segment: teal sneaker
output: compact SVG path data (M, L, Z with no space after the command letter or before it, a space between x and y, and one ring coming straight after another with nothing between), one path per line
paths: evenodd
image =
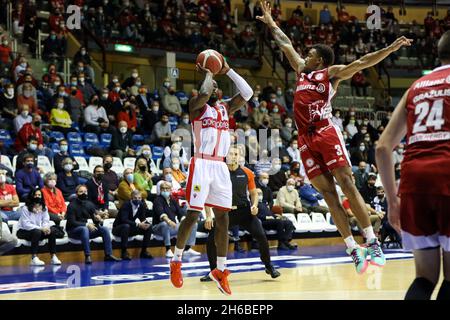
M386 262L384 254L377 239L375 238L367 243L367 251L371 258L370 263L377 266L382 267L384 266Z
M357 247L352 249L348 248L346 251L351 257L355 265L357 273L359 274L363 274L366 270L368 266L368 261L366 260L367 254L367 249L359 246Z

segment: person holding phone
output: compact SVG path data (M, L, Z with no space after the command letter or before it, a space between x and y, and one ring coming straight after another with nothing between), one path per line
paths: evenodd
M132 260L128 252L127 253L128 238L137 235L144 235L141 248L140 259L153 259L152 255L147 252L148 246L149 248L152 231L151 224L146 219L146 214L148 210L146 204L142 199L142 195L140 190L135 189L131 193L131 200L127 202L121 207L113 225L112 234L121 238L121 256L122 260Z

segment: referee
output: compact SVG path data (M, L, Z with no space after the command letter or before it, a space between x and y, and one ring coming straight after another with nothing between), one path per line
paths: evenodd
M258 242L261 259L265 266L265 272L273 278L277 278L281 275L274 267L271 262L269 246L261 221L257 218L258 210L258 195L255 184L253 171L243 166L238 166L238 150L236 146L232 146L227 157L227 163L232 183L233 194L232 203L232 209L229 213L229 229L237 225L250 232L253 237ZM214 230L212 218L210 214L211 210L206 210L207 214L207 218L205 222L205 229L210 230L207 242L207 253L211 271L215 269L217 264L216 257L216 248L214 236ZM208 274L200 279L201 282L212 281ZM251 202L249 199L250 193Z

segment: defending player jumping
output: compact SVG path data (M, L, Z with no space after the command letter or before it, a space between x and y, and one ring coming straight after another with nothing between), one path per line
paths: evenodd
M263 15L257 18L269 27L277 44L285 54L297 75L297 85L294 97L294 109L296 125L299 133L298 142L302 160L308 177L311 182L323 195L332 215L334 221L347 246L347 253L352 257L358 273L362 273L367 269L368 263L366 258L370 255L372 264L380 266L385 265L385 258L369 220L366 206L363 199L352 181L351 163L340 131L331 121L332 112L331 101L341 80L351 79L355 73L378 63L404 45L410 46L412 40L402 37L398 38L389 46L380 50L366 55L348 65L333 65L334 55L332 48L322 44L314 45L304 60L294 49L290 40L275 23L271 16L270 4L266 2L261 4ZM360 247L353 238L345 213L336 190L335 178L350 202L352 210L363 228L367 243L367 248Z
M204 73L205 77L198 96L190 100L189 107L189 114L193 128L194 146L194 155L190 161L186 191L186 198L188 205L188 211L185 219L181 222L178 233L174 256L170 265L172 284L178 288L182 287L183 281L181 270L181 260L184 247L193 226L196 222L200 213L206 205L213 208L216 222L215 241L217 249L217 268L211 271L210 276L217 284L221 292L230 295L231 291L229 287L227 277L229 273L225 268L228 245L228 213L232 206L232 186L228 169L224 160L228 153L230 147L229 116L241 108L253 95L253 91L246 81L225 63L219 74L226 74L235 84L239 92L226 103L217 99L217 83L213 79L213 73L197 63L197 70Z

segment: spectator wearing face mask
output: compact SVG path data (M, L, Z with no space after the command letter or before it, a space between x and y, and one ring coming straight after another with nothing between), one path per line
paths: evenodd
M29 83L28 82L23 84L23 91L21 94L17 94L17 99L18 111L21 112L24 105L28 105L30 113L42 113L42 110L40 110L36 100L33 96L33 86Z
M90 101L89 106L84 109L84 131L99 134L103 132L109 132L109 120L105 109L99 106L98 96L94 95Z
M296 183L294 179L290 178L287 181L286 185L281 188L280 189L277 194L277 204L283 208L283 212L296 214L301 213L308 213L302 206L299 195L298 191L295 187Z
M355 148L353 147L359 146L360 143L364 142L364 136L368 133L367 130L367 126L363 125L361 125L357 133L353 135L352 139L351 137L350 147Z
M151 105L150 109L144 111L143 114L143 128L144 132L152 132L154 127L157 122L159 122L163 114L160 108L159 102L155 100L151 104Z
M42 192L45 202L46 207L47 205L49 216L51 221L54 221L56 225L59 225L61 221L65 219L67 208L62 192L56 187L57 181L57 175L51 172L44 175L44 189L43 187Z
M284 107L280 105L277 101L277 97L276 93L271 93L273 94L270 94L268 103L267 104L267 109L271 112L277 113L284 117L286 115L286 111Z
M134 173L132 169L128 168L123 172L123 177L121 181L117 190L117 197L119 201L119 205L118 208L121 208L126 202L131 200L133 190L138 190L141 194L142 199L146 200L148 197L148 193L146 189L142 188L142 186L135 183Z
M403 151L404 153L404 144L399 144L395 149L393 152L393 162L395 166L397 163L401 163L403 160L404 156Z
M177 126L177 130L180 129L182 129L186 131L186 133L189 132L189 136L191 136L191 142L192 140L192 127L190 122L189 115L188 113L183 113L181 117L181 121Z
M158 170L154 161L152 158L152 154L151 149L149 145L143 145L138 151L136 155L137 155L137 159L143 158L144 159L145 159L147 164L148 170L150 173L154 173L158 172Z
M135 151L130 147L133 145L132 138L132 133L128 129L126 121L120 121L117 129L113 133L110 147L110 151L112 155L118 157L122 159L127 156L135 156Z
M168 90L168 94L163 97L162 97L161 101L162 105L164 111L172 115L174 115L180 117L182 113L182 110L180 102L178 98L175 94L175 88L171 85Z
M340 118L341 114L340 110L334 110L334 114L331 120L335 126L336 125L341 131L341 132L344 131L343 125L343 121L341 117Z
M113 156L111 155L105 155L103 158L103 166L105 173L103 178L103 182L106 186L108 188L109 192L108 196L110 201L114 201L117 193L117 191L119 184L119 180L118 176L116 172L112 170L113 160Z
M169 89L171 85L170 79L169 78L165 78L161 87L159 88L158 93L161 99L163 99L168 93L169 95Z
M165 146L170 142L172 133L170 124L169 123L169 117L166 113L161 116L161 120L154 125L152 133L150 138L150 142L158 146Z
M116 122L119 123L122 121L126 122L128 129L133 132L136 132L138 124L137 121L137 116L136 105L128 101L126 101L122 107L122 111L121 109L117 114L116 118Z
M35 166L34 161L34 156L30 154L24 156L23 164L23 168L16 172L16 187L18 196L20 201L25 201L29 193L36 188L43 188L44 184L42 179L38 171Z
M272 162L272 171L269 177L269 183L268 185L274 193L279 191L279 189L286 185L287 179L287 170L283 169L281 164L281 160L279 159L274 159Z
M148 88L144 85L140 85L139 90L138 88L138 93L136 96L136 103L137 105L143 114L146 111L151 109L151 104L152 100L148 92Z
M172 174L173 178L181 185L186 183L187 175L181 170L181 166L180 159L178 158L172 158L171 160L171 164Z
M70 203L67 209L67 222L66 229L69 237L75 239L81 240L83 246L85 257L85 263L90 264L92 263L89 239L93 239L98 237L102 237L105 255L104 261L111 261L115 262L120 260L112 255L112 244L109 230L102 226L103 220L104 219L95 206L88 198L88 188L83 185L79 185L76 189L76 199ZM88 222L88 218L92 220L92 222Z
M91 101L90 98L96 94L94 89L91 84L90 84L86 81L86 77L84 73L82 72L78 74L78 87L77 85L78 90L80 90L83 96L84 101Z
M78 164L74 158L70 156L68 151L69 149L68 143L66 139L63 139L59 141L59 152L54 155L54 165L55 173L58 174L64 171L62 163L65 158L69 158L72 159L72 163L74 167L74 170L78 170L79 168Z
M363 185L361 189L361 194L366 204L370 204L377 194L375 184L376 184L377 176L375 173L369 173L368 179L366 184Z
M19 58L19 62L15 68L14 71L14 80L17 81L25 72L28 66L27 59L23 56Z
M109 196L108 198L109 190L103 182L104 173L104 169L102 165L98 165L94 168L93 177L87 181L86 186L88 189L88 197L89 201L93 203L95 207L102 214L103 218L107 218L109 214L108 215L109 203Z
M38 150L44 150L43 142L44 144L42 133L40 128L41 122L41 116L37 114L33 114L31 123L25 123L20 129L16 138L15 145L15 149L19 152L26 148L29 137L33 136L36 137L38 144Z
M15 188L13 184L7 184L7 179L6 170L0 170L0 212L1 218L5 223L11 220L18 220L20 217L20 211L14 211L13 209L19 206L19 199Z
M351 163L360 163L361 161L368 162L368 149L366 144L364 143L366 142L360 142L360 143L357 148L354 149L351 153Z
M299 189L299 193L303 208L307 210L308 213L315 212L321 213L325 215L329 211L328 207L319 205L319 201L324 199L322 194L315 189L311 184L306 182L303 180Z
M356 124L356 121L354 117L351 117L349 120L348 124L345 126L345 130L348 134L350 138L354 138L352 137L359 132L358 131Z
M174 254L171 249L171 243L170 239L178 233L178 229L182 220L184 219L185 213L180 207L177 200L174 199L171 195L172 186L170 182L164 181L159 185L158 195L155 199L153 205L153 210L154 214L153 219L153 234L163 237L163 241L166 248L166 258L172 258ZM192 230L187 241L188 248L186 248L185 252L193 253L197 255L198 253L190 248L195 245L197 226L196 224L192 229ZM192 252L188 251L192 250Z
M136 79L139 77L139 73L137 69L133 69L131 72L130 76L127 78L125 80L122 84L122 89L126 89L125 90L135 85Z
M298 142L296 139L292 139L290 143L290 145L287 149L287 151L289 155L291 158L292 162L301 162L300 152L298 148ZM304 176L303 173L302 175Z
M293 123L292 119L288 118L287 117L284 121L284 125L280 130L280 135L283 140L284 143L286 144L291 143L292 137L292 133L294 129L293 127Z
M275 92L276 98L276 104L280 105L282 109L287 110L286 100L284 96L284 94L282 88L278 86L277 88L276 86L276 94Z
M13 123L15 132L18 133L23 126L24 124L33 122L32 121L32 117L29 111L29 106L25 104L25 105L22 106L22 110L14 119Z
M250 121L253 125L253 127L257 128L261 126L262 125L264 116L268 114L267 104L265 101L261 101L261 102L259 105L259 107L255 108L250 116Z
M63 97L56 100L56 105L51 109L50 118L50 123L52 126L52 130L61 132L66 135L69 131L70 132L75 130L71 128L72 122L70 115L67 110L64 109L65 106Z
M148 170L148 164L146 160L142 158L136 160L134 171L134 183L136 187L140 190L143 190L147 192L147 194L150 194L153 186L152 175Z
M269 185L269 174L266 172L264 172L259 175L257 180L256 183L257 188L260 188L256 191L260 190L263 197L263 201L270 207L268 208L272 208L273 204L273 193Z
M73 64L76 65L80 62L82 62L83 63L85 68L89 75L89 78L94 79L95 79L95 76L93 68L91 66L91 62L92 64L91 58L86 49L83 45L76 53L74 56L73 60Z
M367 182L369 175L367 163L363 161L358 162L358 167L356 167L353 175L355 179L355 185L360 192L362 188Z
M56 255L56 229L50 225L50 221L49 214L44 201L41 190L33 189L28 196L26 200L26 204L22 209L22 213L18 223L17 237L31 242L31 248L32 256L30 265L35 266L41 266L46 264L43 261L39 259L37 255L39 247L39 240L48 239L48 245L51 257L51 264L60 266L61 262Z
M61 163L63 171L60 172L57 177L57 188L61 190L65 201L70 201L76 197L76 188L80 183L79 178L77 173L73 171L74 169L74 162L70 157L66 157Z
M1 116L6 123L2 125L10 131L13 127L13 121L16 117L18 113L17 110L17 102L15 98L14 84L7 84L3 93L0 94Z
M147 252L150 242L152 230L151 225L146 219L147 209L146 205L139 190L132 190L130 197L131 199L121 206L119 213L115 220L113 225L112 234L121 238L121 256L122 260L131 260L129 253L127 252L128 238L137 235L142 235L144 236L141 249L140 258L143 259L152 259L153 257Z

